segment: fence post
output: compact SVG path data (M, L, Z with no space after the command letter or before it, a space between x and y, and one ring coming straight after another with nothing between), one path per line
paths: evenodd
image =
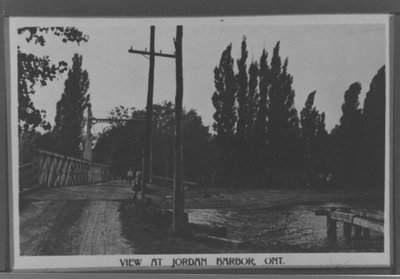
M343 226L343 231L345 240L350 240L352 231L352 225L349 223L344 223Z
M331 214L330 213L336 209L332 208L330 212L327 215L327 235L328 247L330 248L334 248L336 247L337 235L337 222L331 218Z

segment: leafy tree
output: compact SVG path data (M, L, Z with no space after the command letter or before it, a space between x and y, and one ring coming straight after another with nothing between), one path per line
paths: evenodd
M323 181L319 180L318 182L326 182L326 178L328 174L329 150L329 136L326 130L325 119L325 113L318 114L316 129L316 135L314 143L313 154L312 153L313 159L313 164L314 164L312 168L319 177L323 179Z
M254 143L255 137L255 123L254 125L257 110L257 106L258 88L258 80L259 70L257 62L252 62L249 67L249 79L248 92L246 98L247 103L246 122L246 138L249 143Z
M23 164L29 163L33 161L36 150L39 149L56 152L57 151L56 146L56 142L52 133L50 132L41 133L37 131L33 131L27 132L22 131L19 137L19 142L18 140L19 148L19 161L20 165Z
M246 62L248 54L247 49L246 41L246 37L243 37L241 48L241 58L237 60L238 73L236 78L237 82L238 91L237 92L237 102L238 106L237 113L237 121L236 136L237 140L242 142L242 145L245 140L246 134L246 120L247 104L246 99L248 90L248 86L247 67Z
M283 65L279 53L280 43L278 42L274 48L271 60L271 84L269 92L269 99L268 122L267 126L268 134L270 169L275 183L284 184L288 185L298 179L295 176L300 164L299 159L301 156L299 121L297 111L294 105L294 97L295 93L292 87L293 77L287 72L288 62L286 58Z
M270 88L271 82L271 72L267 60L268 54L264 49L260 58L259 79L259 94L257 106L257 111L255 117L254 129L255 139L257 143L262 146L266 144L267 140L267 128L268 106L269 106L268 101L268 92Z
M314 91L309 94L305 103L305 106L301 112L300 116L301 116L302 137L304 149L304 165L306 174L309 178L313 172L311 165L314 158L312 158L312 149L317 133L317 129L319 114L314 105L314 100L316 92Z
M362 164L360 176L360 184L367 188L380 190L384 189L385 147L385 66L383 66L373 78L370 84L370 88L366 95L364 103L362 118L364 134L364 137L361 148L362 147L360 163Z
M207 126L203 125L201 117L192 109L188 111L184 109L182 117L183 119L183 176L185 180L198 182L208 180L210 176L208 144L210 137ZM154 105L153 110L154 118L153 147L152 151L153 169L153 174L169 177L173 177L174 170L173 159L174 131L174 105L170 102L164 102L161 104Z
M143 125L136 122L129 122L125 123L121 122L116 122L107 127L98 135L93 152L94 160L100 162L107 164L111 166L111 170L115 177L124 178L129 168L140 170L142 165L142 153L144 136L143 131ZM112 119L144 118L144 111L127 108L123 106L120 106L113 109L110 113L109 118Z
M362 120L362 111L359 107L359 96L361 92L361 84L357 82L350 85L344 96L344 102L342 106L342 115L340 119L340 125L332 131L333 143L334 160L333 169L333 177L336 185L340 187L348 186L352 187L356 186L356 180L360 165L360 146L363 137Z
M301 112L301 118L302 136L304 141L307 146L310 146L312 140L316 135L317 123L317 119L319 115L314 104L314 100L316 92L317 91L314 91L309 94L305 103L305 106Z
M140 170L142 166L142 152L144 140L143 126L136 123L128 123L112 125L99 134L94 150L95 160L111 165L114 174L123 178L129 168ZM195 110L183 111L183 125L184 137L183 141L184 169L184 180L199 182L209 181L213 170L210 158L214 157L209 150L208 144L210 140L210 136L207 127L203 125L201 118ZM165 102L153 105L153 125L152 172L155 175L169 177L173 177L173 149L174 127L174 105L170 102ZM131 110L133 118L143 118L145 112L142 110L128 109L121 106L114 109L110 115L111 118L118 117L125 118Z
M153 108L153 145L152 149L153 167L153 173L162 176L173 177L174 173L173 161L174 157L173 149L174 141L174 105L170 102L165 102L160 105L154 105Z
M326 172L327 150L327 139L328 135L325 126L325 113L320 114L314 105L314 100L316 91L314 91L309 94L304 107L301 113L302 142L303 146L303 166L308 183L314 184L316 182L316 178L320 176L324 177Z
M81 145L83 141L84 113L88 106L90 101L90 96L87 92L89 87L89 78L87 70L82 70L82 56L75 54L72 60L73 62L72 68L68 71L68 77L65 82L65 88L60 101L57 102L57 113L55 119L55 125L53 132L57 141L59 153L75 157L81 157Z
M229 45L222 54L219 66L214 68L214 81L216 90L211 98L216 111L214 115L214 121L213 127L216 132L218 137L229 139L233 139L235 128L236 119L237 121L235 106L235 98L236 88L235 77L233 67L233 60L231 53L232 45Z
M61 61L53 65L48 56L38 57L30 53L23 52L18 45L18 97L19 105L18 109L19 117L18 125L20 134L23 131L28 132L32 132L35 128L39 126L46 130L50 130L51 126L46 119L46 112L37 108L30 97L35 93L35 85L46 86L48 82L54 80L61 73L67 70L67 62ZM45 46L46 42L45 38L45 34L52 34L61 38L63 42L74 42L79 43L88 41L88 35L86 35L74 27L48 27L44 28L36 27L24 27L17 30L19 35L24 35L27 42L32 42L37 45Z
M231 54L232 45L229 45L222 53L219 65L214 70L214 75L215 91L212 97L213 106L215 107L214 120L213 128L216 133L216 140L221 149L221 160L219 167L220 180L226 182L233 182L234 179L231 174L234 169L235 164L234 155L234 135L237 117L236 115L235 100L235 96L237 88L234 71L233 69L234 61Z

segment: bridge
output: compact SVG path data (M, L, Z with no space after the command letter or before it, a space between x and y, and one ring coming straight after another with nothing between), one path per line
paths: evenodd
M131 243L124 233L120 218L121 206L126 202L131 202L133 198L132 184L124 180L114 180L109 166L84 159L75 158L43 150L36 150L33 161L20 166L20 195L19 199L20 217L20 247L21 255L93 255L132 254L136 252L135 245ZM167 217L172 218L173 188L173 177L151 176L152 184L146 184L147 191L146 198L168 213ZM202 197L203 190L198 183L183 181L184 189L192 194ZM143 201L141 194L137 201Z
M132 203L133 197L132 184L124 180L113 180L109 166L92 162L87 160L70 157L43 150L37 150L33 162L20 166L20 195L19 199L20 217L20 247L21 255L96 255L133 254L137 251L135 246L124 232L120 217L121 206L125 203ZM170 220L172 216L172 207L173 199L172 178L155 176L151 178L154 184L146 184L147 192L145 201L149 200L168 214ZM188 194L201 197L203 191L199 184L191 182L182 182ZM143 197L139 194L138 202L144 202Z

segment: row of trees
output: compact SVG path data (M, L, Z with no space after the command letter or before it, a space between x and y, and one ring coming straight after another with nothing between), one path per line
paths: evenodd
M282 61L279 53L280 43L276 43L269 61L267 50L263 50L259 61L251 61L248 69L246 63L248 54L245 36L241 45L241 57L235 62L231 54L232 44L223 51L219 64L214 70L215 91L211 99L215 109L213 129L216 133L215 140L221 152L217 170L219 183L246 185L293 186L331 181L338 186L353 187L383 188L385 121L385 70L383 66L372 81L364 103L364 109L360 108L359 96L361 91L361 84L353 83L345 93L340 122L330 134L325 129L325 114L318 111L314 104L316 91L310 93L299 115L294 105L295 92L292 87L293 77L288 71L288 58Z
M381 68L372 80L361 110L359 98L362 85L353 83L345 93L340 122L329 134L325 127L325 114L318 111L314 103L317 92L311 92L299 114L294 104L295 92L292 87L293 77L288 71L288 59L281 60L279 41L274 47L271 58L264 48L259 60L247 62L248 55L246 37L241 44L241 57L234 61L231 44L222 53L219 64L214 71L215 91L211 99L215 109L213 128L216 134L211 135L194 109L184 111L184 179L199 182L233 185L245 187L250 185L268 187L289 187L299 185L317 185L328 182L343 187L383 188L384 174L385 120L385 67ZM52 65L48 57L40 57L18 50L19 103L19 122L21 163L29 161L32 149L41 148L80 158L82 153L84 113L90 103L88 73L82 69L82 56L75 54L70 68L64 60ZM114 123L97 136L94 149L94 160L111 165L115 174L124 177L128 168L142 169L143 127L134 123ZM173 171L174 105L170 102L154 105L152 171L156 175L172 177ZM46 121L45 112L36 108L31 99L37 85L43 86L68 70L64 91L57 105L57 112L54 128ZM20 34L27 34L26 40L42 46L46 43L43 34L50 33L61 38L65 42L86 42L88 37L75 28L23 28L19 30ZM144 110L121 107L113 109L110 118L144 117ZM46 131L43 135L36 131L37 126Z

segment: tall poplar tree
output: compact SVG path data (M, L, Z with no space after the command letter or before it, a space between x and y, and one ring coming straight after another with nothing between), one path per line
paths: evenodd
M236 136L237 140L243 144L245 140L246 132L246 123L247 103L246 101L248 89L248 81L246 60L248 55L246 41L246 37L243 37L241 48L241 58L237 60L238 73L236 78L237 82L238 89L237 94L237 103L238 107L237 112L237 119Z
M293 77L287 72L288 64L288 59L285 59L283 64L279 53L280 43L278 42L274 48L271 60L271 85L269 93L268 127L267 125L268 133L269 155L268 157L270 162L269 167L273 178L276 183L289 185L295 179L294 174L298 171L301 146L300 145L300 135L298 114L294 104L294 99L295 93L292 87Z
M313 185L321 174L324 175L326 170L327 150L327 134L325 126L325 113L319 113L315 107L314 102L316 91L314 91L309 94L305 104L305 106L301 112L302 149L303 154L302 158L303 162L303 167L306 177L307 182Z
M305 103L305 107L303 109L300 114L301 118L302 137L303 145L303 150L304 170L307 177L308 178L313 174L312 163L314 159L312 150L316 136L319 114L314 105L314 100L316 92L315 90L309 94Z
M236 118L237 120L235 105L235 98L236 88L235 77L233 67L234 62L231 53L232 45L230 44L222 53L219 66L214 68L214 77L215 91L212 97L212 101L216 111L213 116L215 121L213 124L213 128L219 138L229 140L233 139L235 128Z
M68 76L65 82L65 88L60 100L57 103L57 111L55 119L55 126L53 130L58 146L59 153L75 157L81 157L81 145L83 138L84 112L88 106L90 101L90 96L87 92L89 87L89 79L88 72L82 69L82 56L75 54L72 60L73 62L72 66L68 73Z
M216 140L221 149L221 158L219 172L220 176L219 179L226 182L232 181L233 179L231 174L234 169L234 159L233 155L234 151L234 139L236 122L237 118L235 104L235 96L237 88L233 66L234 66L234 61L231 55L232 45L230 44L222 53L219 65L214 70L214 75L215 91L212 97L213 105L216 111L213 116L214 118L213 128L216 133Z
M259 75L259 87L257 109L255 116L254 130L255 138L258 145L263 146L267 143L267 128L268 106L268 93L271 83L271 73L270 68L267 61L268 55L265 49L264 49L260 58ZM265 156L265 154L262 155Z
M340 125L334 129L332 134L333 140L333 151L334 155L333 176L335 183L338 187L356 187L357 177L357 173L360 166L360 146L363 138L362 119L362 111L359 107L359 96L361 92L361 84L357 82L350 85L344 96L344 102L342 106L342 115L340 119Z
M255 131L255 121L257 109L258 94L258 82L259 68L257 62L252 62L249 67L249 77L248 92L246 98L247 103L246 122L246 138L248 143L254 143Z
M384 172L385 164L384 160L385 156L385 77L385 66L382 66L372 80L364 102L362 119L364 132L364 137L362 145L361 157L362 171L360 175L361 179L360 184L370 189L375 189L384 190Z

